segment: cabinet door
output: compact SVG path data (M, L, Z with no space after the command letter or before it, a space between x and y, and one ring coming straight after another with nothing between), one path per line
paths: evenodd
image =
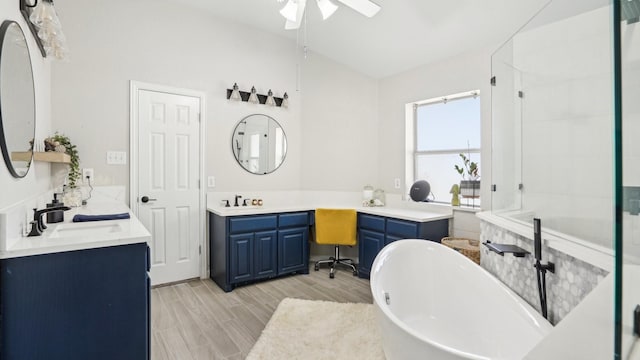
M395 241L403 239L407 239L405 238L407 237L394 235L390 234L388 234L385 236L385 240L384 245L385 246Z
M418 223L407 221L395 219L387 218L387 224L386 233L390 234L402 239L413 239L418 237Z
M242 234L229 235L230 245L230 257L229 261L230 281L232 283L250 280L253 278L253 266L254 262L253 255L253 243L254 233L246 233Z
M277 239L275 230L271 231L257 232L254 236L254 279L263 278L275 276L277 273Z
M309 250L308 239L308 231L307 227L301 227L282 230L278 231L278 273L281 274L288 273L296 271L300 271L304 272L308 271L308 254Z
M41 359L81 359L102 360L125 359L148 360L149 298L148 280L146 270L146 243L134 244L13 258L0 260L1 307L0 332L0 359L6 360Z
M361 229L359 232L359 261L358 272L361 277L369 277L373 261L378 253L384 245L385 235L382 233Z

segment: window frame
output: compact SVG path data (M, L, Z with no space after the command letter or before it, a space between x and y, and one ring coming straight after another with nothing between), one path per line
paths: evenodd
M419 107L426 106L471 98L476 98L481 96L481 92L479 89L470 91L425 100L412 103L412 134L413 132L411 155L412 153L412 171L411 175L412 183L407 185L408 189L416 180L418 157L426 155L456 155L461 153L470 154L477 154L481 157L482 143L481 134L478 134L480 141L480 148L449 149L445 150L426 150L418 151L418 119L417 115ZM450 204L450 201L435 200L434 203ZM480 118L480 125L482 124L481 109L479 114Z

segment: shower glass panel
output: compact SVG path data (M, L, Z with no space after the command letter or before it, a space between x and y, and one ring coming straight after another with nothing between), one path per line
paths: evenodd
M640 142L636 139L640 131L640 35L640 0L552 0L521 29L492 55L492 74L496 83L492 88L492 212L522 224L530 224L533 217L541 218L546 231L562 239L614 257L613 275L612 308L602 308L603 313L614 313L612 339L602 339L603 343L590 345L611 347L613 360L640 357L640 339L633 334L633 314L640 302L640 181Z
M614 35L617 65L620 72L616 79L616 100L620 101L616 113L615 123L620 131L615 139L620 142L621 156L616 159L616 173L621 176L616 190L620 192L622 213L618 215L622 221L618 235L622 235L621 242L616 244L616 307L616 359L637 358L640 354L640 341L633 334L633 313L640 300L640 165L640 143L637 138L640 133L640 71L640 0L617 0L615 6L620 6L614 14L619 33Z
M611 13L610 0L592 0L586 1L552 0L492 56L492 74L496 82L492 89L492 186L492 212L529 225L534 217L541 218L545 230L567 240L612 255L613 193L612 173L613 165L612 106Z

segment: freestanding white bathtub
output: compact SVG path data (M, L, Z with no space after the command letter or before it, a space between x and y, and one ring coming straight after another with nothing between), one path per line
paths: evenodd
M407 359L432 359L436 360L461 359L496 359L513 360L522 359L552 328L551 324L528 304L486 271L459 253L443 245L430 241L409 239L394 242L386 246L377 256L373 264L370 283L379 322L382 331L384 352L388 360Z

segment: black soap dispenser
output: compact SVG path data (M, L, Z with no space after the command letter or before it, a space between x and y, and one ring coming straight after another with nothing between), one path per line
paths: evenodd
M64 211L60 210L61 211L52 211L47 213L47 223L56 223L63 222L64 220ZM62 206L65 204L63 203L57 199L57 195L62 195L62 193L54 193L54 198L51 203L47 204L46 207L48 208Z

